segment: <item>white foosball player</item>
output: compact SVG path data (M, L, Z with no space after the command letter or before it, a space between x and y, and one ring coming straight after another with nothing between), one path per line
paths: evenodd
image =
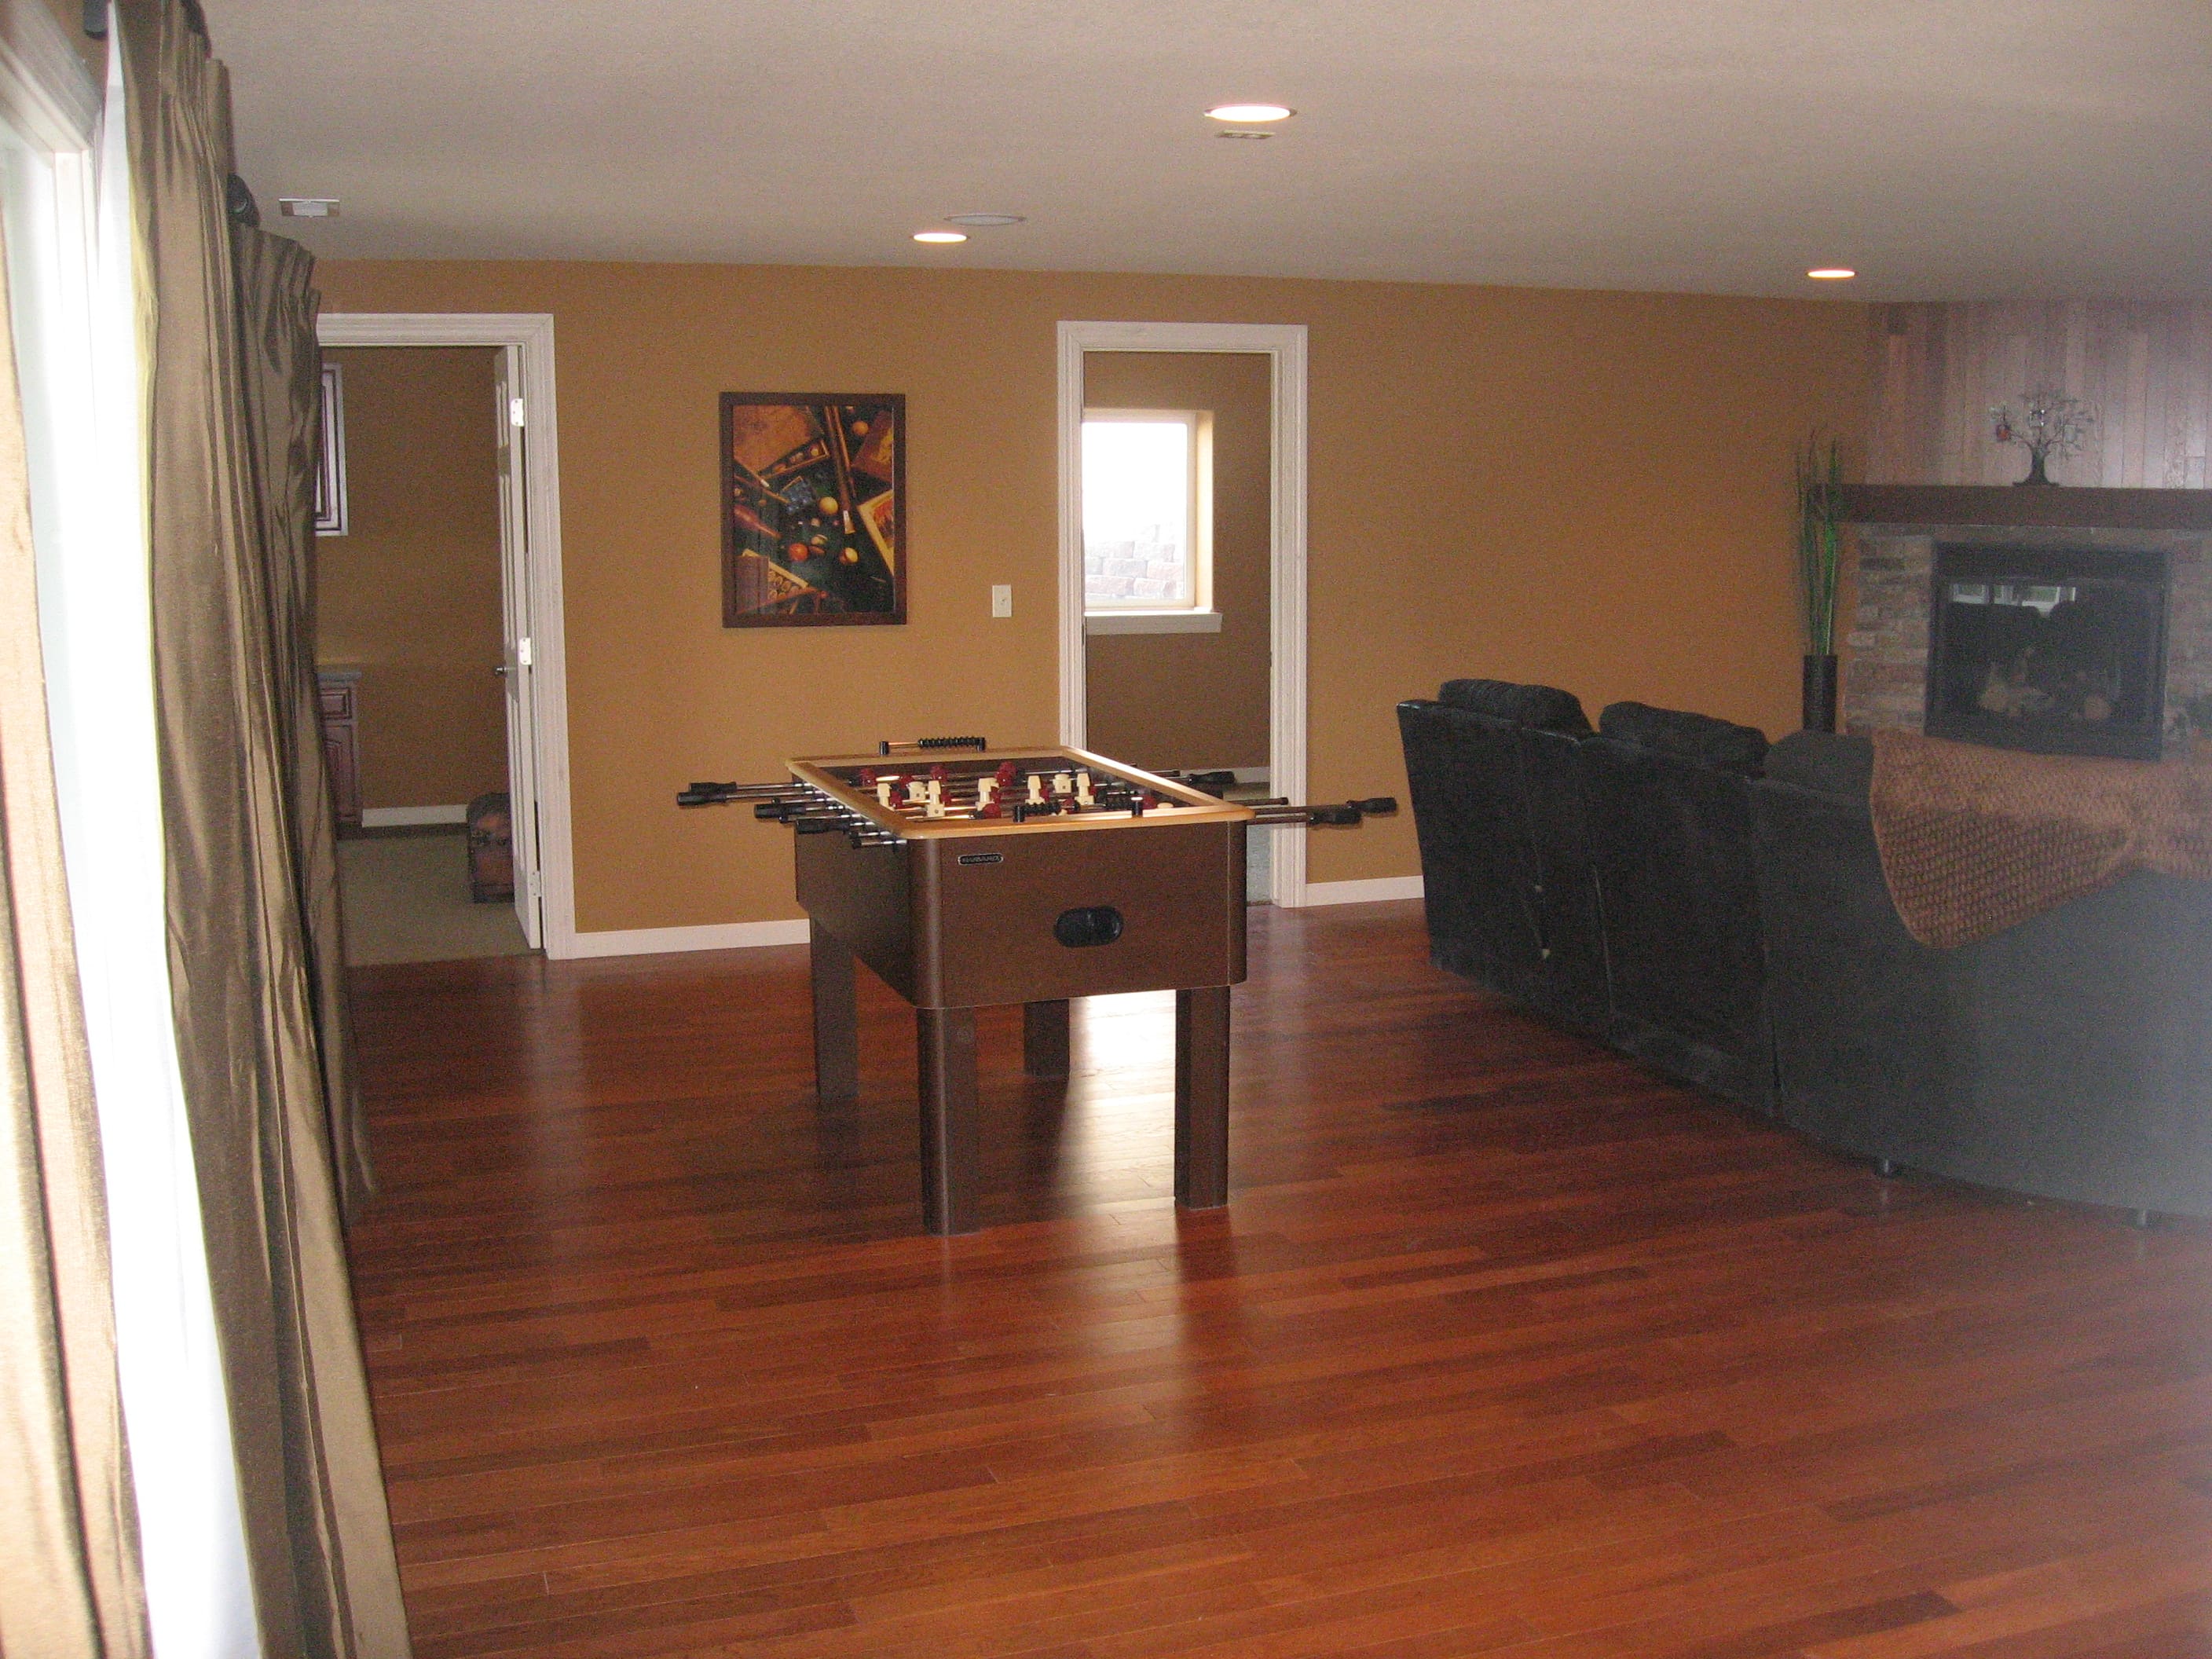
M1045 805L1044 779L1042 774L1031 773L1028 775L1026 805L1034 806Z
M1073 794L1079 807L1089 809L1096 805L1092 791L1092 777L1086 769L1077 772L1073 777Z

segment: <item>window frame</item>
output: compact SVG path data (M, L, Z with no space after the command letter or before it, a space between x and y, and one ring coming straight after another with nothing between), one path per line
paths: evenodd
M1124 602L1094 600L1086 589L1083 596L1085 634L1219 632L1221 618L1212 602L1213 514L1212 445L1213 413L1210 410L1086 406L1081 410L1079 431L1092 423L1176 424L1186 428L1186 549L1190 568L1188 601L1170 605L1146 600Z

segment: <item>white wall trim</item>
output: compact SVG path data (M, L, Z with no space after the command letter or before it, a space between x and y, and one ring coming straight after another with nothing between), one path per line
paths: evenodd
M58 153L90 149L97 132L100 110L100 93L60 23L43 0L0 0L0 117L35 143Z
M798 920L579 933L572 935L571 957L596 957L805 945L809 939L809 921ZM1310 884L1305 888L1309 907L1422 897L1421 876ZM1278 848L1287 836L1278 836Z
M465 824L467 820L467 805L460 805L404 807L365 808L361 815L363 829Z
M625 930L610 930L571 933L568 957L597 957L684 951L764 947L807 944L810 935L807 919Z
M1310 907L1421 898L1425 896L1424 878L1418 875L1309 884L1306 888L1306 902Z
M1223 617L1218 611L1095 611L1086 613L1084 624L1086 635L1219 633Z
M1308 330L1302 325L1061 321L1057 333L1060 568L1058 620L1061 743L1085 747L1085 641L1080 479L1084 354L1091 350L1265 353L1272 358L1271 776L1275 791L1297 801L1305 799L1307 774L1307 603ZM1279 837L1271 869L1271 899L1285 908L1307 904L1306 850L1303 836Z
M530 438L522 453L531 528L526 542L529 623L535 653L530 673L543 945L554 959L578 955L575 914L565 655L554 318L547 313L328 313L318 319L319 339L325 346L499 346L519 349Z

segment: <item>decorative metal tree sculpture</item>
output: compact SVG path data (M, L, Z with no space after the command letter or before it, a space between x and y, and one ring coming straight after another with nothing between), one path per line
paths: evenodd
M2032 461L2027 477L2016 482L2030 486L2054 483L2045 472L2046 459L2066 456L2080 451L2097 422L2097 410L2090 405L2055 388L2044 387L2022 394L2023 411L2016 415L2011 403L1991 405L1990 411L1994 441L2005 444L2017 444L2027 449Z

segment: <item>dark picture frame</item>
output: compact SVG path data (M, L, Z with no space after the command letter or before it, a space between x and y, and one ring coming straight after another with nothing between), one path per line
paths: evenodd
M730 627L900 624L906 621L905 397L899 393L724 393L720 397L720 459L724 626Z
M319 445L314 484L314 530L317 536L345 536L349 532L349 510L345 458L344 403L341 365L325 362L321 366L319 380Z

